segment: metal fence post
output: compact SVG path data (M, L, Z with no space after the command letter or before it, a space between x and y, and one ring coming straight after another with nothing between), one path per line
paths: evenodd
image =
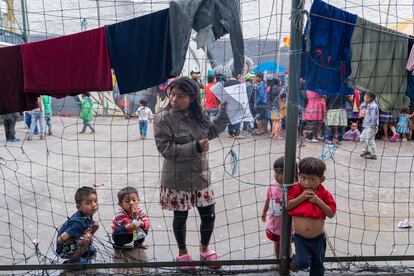
M299 94L300 59L300 52L302 40L302 24L297 24L303 20L299 15L303 6L303 0L291 0L291 19L290 34L291 40L289 60L289 81L287 101L287 113L285 147L284 180L284 184L289 184L294 183L296 166L296 148L297 138L298 116L298 102L297 98ZM280 274L283 276L290 274L291 235L291 231L292 227L291 223L291 219L286 208L286 204L283 204L282 217L281 253L280 268Z

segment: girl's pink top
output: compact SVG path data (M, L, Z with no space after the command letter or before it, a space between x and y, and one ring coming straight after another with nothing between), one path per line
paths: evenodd
M283 187L279 186L276 186L277 182L272 182L272 186L270 184L266 194L266 199L269 199L269 208L267 218L267 229L273 233L277 235L281 235L282 221L282 215L283 193Z

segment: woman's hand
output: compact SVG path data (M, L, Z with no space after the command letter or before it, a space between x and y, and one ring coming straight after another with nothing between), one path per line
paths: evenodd
M200 145L202 152L207 152L209 149L209 140L207 139L201 139L203 140L199 140L198 142Z

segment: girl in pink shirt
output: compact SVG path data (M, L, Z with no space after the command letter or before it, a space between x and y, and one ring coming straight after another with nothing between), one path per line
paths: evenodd
M280 245L280 239L282 227L282 206L283 202L284 190L281 184L283 181L284 155L275 160L273 165L275 181L272 181L266 193L266 199L265 204L263 208L262 215L262 221L267 223L266 230L266 235L268 239L274 242L274 252L277 259L279 259ZM278 269L278 265L273 265L272 268L274 269ZM292 231L293 234L293 228Z

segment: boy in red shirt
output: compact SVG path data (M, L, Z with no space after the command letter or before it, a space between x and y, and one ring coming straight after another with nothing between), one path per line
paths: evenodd
M288 192L288 204L287 209L292 217L295 229L294 240L296 250L296 254L292 259L291 267L292 271L303 270L310 267L310 276L323 275L325 270L323 263L324 263L326 247L326 238L324 232L324 227L326 216L331 218L335 215L336 209L336 204L331 194L321 183L325 180L324 173L326 169L326 165L322 160L308 156L299 162L299 183L291 187Z
M215 75L208 75L208 84L206 85L205 92L205 103L204 105L205 109L209 116L211 118L215 117L218 113L218 109L220 102L211 90L211 87L215 85L216 83L216 79Z
M145 211L138 206L139 200L138 191L132 187L124 187L117 193L118 200L118 204L120 207L112 221L112 238L114 242L114 249L122 249L126 245L132 242L134 247L143 249L147 249L147 245L143 244L150 228L150 224L149 219ZM119 253L114 255L118 257Z

